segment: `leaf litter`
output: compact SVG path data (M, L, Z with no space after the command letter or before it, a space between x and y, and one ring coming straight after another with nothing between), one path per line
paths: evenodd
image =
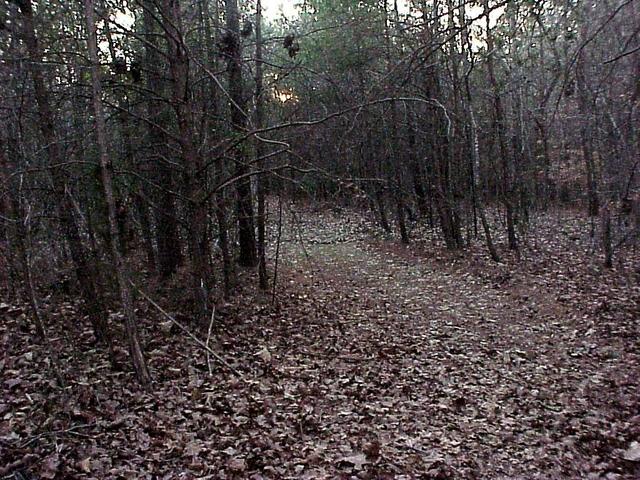
M612 273L600 268L598 256L585 254L589 247L588 229L578 218L546 219L536 229L541 239L527 246L519 260L507 256L502 264L491 264L478 241L465 253L446 252L431 231L417 227L412 234L421 240L406 248L384 238L362 217L348 210L335 213L302 208L287 215L276 304L248 286L218 311L213 347L249 380L244 383L226 369L214 367L211 377L204 352L168 326L158 326L164 319L140 300L139 308L145 349L156 380L151 393L136 387L131 371L112 371L104 352L95 347L75 302L50 306L52 342L61 355L70 385L61 391L48 373L49 361L42 346L34 343L26 305L0 305L5 321L0 324L0 369L3 394L0 398L0 472L4 477L18 471L39 478L122 479L273 479L550 478L630 479L639 477L640 399L638 392L638 331L640 290L629 259ZM556 235L560 227L571 234Z

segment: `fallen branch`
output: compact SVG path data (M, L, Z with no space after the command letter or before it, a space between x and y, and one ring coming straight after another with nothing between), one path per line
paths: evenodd
M97 423L92 423L88 424L82 424L73 426L67 429L64 429L46 432L41 433L34 436L24 442L20 444L18 448L22 449L27 447L39 439L45 437L50 436L54 436L66 434L77 434L76 430L95 427Z
M241 373L215 352L204 342L198 338L182 324L179 322L163 309L130 280L130 284L153 306L165 317L177 326L201 347L219 361L222 365L226 367L235 374L242 380L246 382L247 381Z
M212 310L212 312L208 329L206 344L207 348L209 348L209 343L215 318L215 305L213 305ZM213 375L211 367L210 356L208 349L207 352L207 365L210 377L211 376Z

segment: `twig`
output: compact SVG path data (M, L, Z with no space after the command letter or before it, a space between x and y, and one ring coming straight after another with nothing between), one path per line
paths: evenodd
M300 222L297 217L295 211L289 205L289 211L291 215L293 222L293 227L295 230L294 234L297 238L299 242L303 252L306 261L310 268L314 268L313 259L309 253L305 245ZM328 286L328 282L325 276L322 268L319 268L318 271L320 278L325 285ZM332 243L331 241L328 243Z
M95 422L90 424L82 424L71 427L67 429L45 432L34 436L19 446L20 449L24 448L28 446L37 440L43 437L50 436L54 436L62 434L71 433L77 433L74 431L81 429L88 428L96 426Z
M639 51L640 51L640 46L637 47L632 49L624 52L611 59L604 62L602 63L605 64L605 65L620 60L620 59L633 54Z
M213 304L212 309L211 317L208 329L206 344L207 349L208 348L212 330L213 325L215 317L215 304L214 306ZM207 364L210 376L213 376L210 360L210 354L208 350L207 351Z
M278 198L278 231L276 247L276 251L274 265L274 271L272 291L272 304L275 304L278 270L281 241L282 229L282 195L280 194Z
M184 326L163 309L130 280L130 284L153 306L164 316L178 327L200 346L203 348L215 358L223 365L238 376L242 381L248 382L241 373L215 352L205 343L199 339Z

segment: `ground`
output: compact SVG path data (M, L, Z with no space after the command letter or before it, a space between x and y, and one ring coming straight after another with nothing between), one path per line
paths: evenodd
M420 227L411 232L419 241L407 247L381 236L363 216L353 211L287 206L280 247L275 297L246 288L234 299L217 306L211 345L242 377L210 359L211 373L205 353L141 299L138 313L144 324L142 336L156 383L148 393L137 388L129 370L114 372L78 316L76 303L49 305L53 318L67 327L55 330L54 344L61 354L70 384L62 391L56 386L42 346L34 344L24 306L5 306L5 321L0 327L3 394L0 398L0 473L4 464L48 478L207 478L298 479L522 478L531 479L588 478L629 479L640 477L640 407L638 364L638 330L640 289L631 251L611 272L603 268L584 221L570 213L544 215L536 226L538 241L524 244L520 258L505 254L501 265L489 261L480 240L464 252L447 252L428 229ZM163 304L162 289L153 288L157 300Z

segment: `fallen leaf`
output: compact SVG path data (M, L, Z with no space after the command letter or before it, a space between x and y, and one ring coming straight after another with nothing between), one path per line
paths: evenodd
M84 458L86 459L77 462L77 468L81 471L85 473L90 473L91 471L91 459L89 458Z
M40 471L40 476L45 479L51 479L55 478L59 468L60 462L58 454L53 454L47 457L46 457L42 464Z
M338 460L337 465L351 465L356 470L362 470L364 465L370 463L366 458L365 454L359 453L361 454L356 454L349 456L344 457Z
M265 363L270 363L272 359L272 357L269 351L265 346L264 348L259 351L256 355L260 357Z
M630 444L628 449L623 453L622 457L626 460L634 462L640 462L640 442L635 441Z
M227 464L230 470L231 470L238 473L244 472L247 468L245 460L241 458L231 458Z

